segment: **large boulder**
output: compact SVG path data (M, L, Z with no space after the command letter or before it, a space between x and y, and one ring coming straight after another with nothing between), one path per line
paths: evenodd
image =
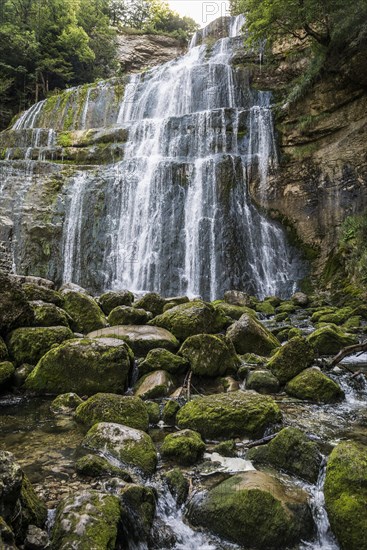
M237 371L240 365L240 361L238 357L231 341L220 335L199 334L190 337L186 340L180 349L179 354L189 360L192 372L197 375L214 377L223 375L228 372L232 373Z
M149 424L149 418L147 410L144 404L140 398L132 396L123 396L110 393L98 393L79 405L76 410L75 419L89 428L99 422L110 422L122 424L140 430L147 431Z
M33 313L26 296L19 283L11 277L0 271L0 333L4 334L10 331L11 329L22 326L29 326L33 320Z
M34 283L25 283L21 286L26 296L29 301L41 301L47 303L52 303L58 307L62 307L64 302L63 295L62 297L61 293L47 287L38 285Z
M247 294L241 291L235 290L229 290L224 293L224 301L229 304L237 306L247 307L251 307L252 303L252 297Z
M8 361L4 361L6 362L0 362L0 388L3 389L3 388L8 386L12 381L15 373L15 369L14 364Z
M69 496L60 503L56 512L55 522L52 531L52 547L59 550L64 550L75 548L82 550L96 549L101 550L113 550L116 546L116 542L119 528L121 512L119 497L93 490L86 490Z
M150 292L141 297L140 299L135 302L134 307L145 310L151 312L155 316L163 313L163 309L166 304L166 300L156 293Z
M314 347L315 351L321 355L330 355L338 353L343 348L357 343L358 339L353 335L345 332L340 328L335 325L326 325L316 330L307 337L309 343Z
M277 378L268 370L264 369L261 369L250 372L246 380L246 389L255 391L261 394L271 394L279 392L279 382Z
M88 432L82 443L85 448L101 454L107 450L112 456L126 466L127 469L136 468L149 475L154 473L157 463L157 454L153 443L149 435L142 431L131 428L120 424L102 422L94 425Z
M332 452L328 460L324 490L326 507L332 529L336 536L343 550L367 550L367 447L357 442L345 441L337 445Z
M313 348L307 340L301 336L297 336L292 338L283 346L278 349L268 362L267 366L277 378L281 384L285 384L305 369L311 365L314 358L314 353Z
M126 326L116 326L92 332L87 336L91 338L97 338L101 337L106 338L116 338L124 340L138 356L144 356L151 350L157 348L163 348L173 352L178 350L179 343L173 334L167 330L157 327L142 325L128 325Z
M206 333L210 334L218 332L228 325L228 319L220 312L216 311L212 305L199 300L190 302L175 306L154 318L148 324L164 328L170 331L181 341L183 341L190 336L197 334Z
M229 478L212 489L204 496L194 497L189 507L188 518L193 525L205 527L217 535L243 547L262 550L276 550L300 543L303 538L308 538L313 532L313 521L308 505L308 494L301 489L283 484L275 478L266 473L255 471L249 471Z
M171 376L168 372L162 370L160 371L154 371L146 375L138 381L134 388L135 394L143 399L154 399L168 396L175 390L175 384Z
M138 308L129 306L118 306L112 310L108 316L108 322L110 326L125 325L141 325L145 324L152 318L151 314L143 309Z
M98 303L104 313L108 316L112 310L119 306L131 306L134 300L134 294L127 290L122 290L120 291L110 291L103 294L98 298Z
M248 307L230 304L223 301L217 300L219 301L212 302L213 307L231 320L239 320L242 315L246 313L255 317L256 319L256 312Z
M36 365L41 358L56 344L57 345L74 337L72 331L68 328L64 326L57 326L53 327L35 327L19 328L15 330L10 334L8 342L8 348L11 356L18 366L25 363L29 364Z
M236 350L236 352L240 354L253 353L264 356L268 355L275 349L280 346L279 341L258 321L252 316L247 314L243 314L240 319L231 325L227 331L227 337L233 344Z
M157 370L163 370L174 375L183 374L189 369L189 360L174 354L166 349L157 348L150 351L149 352L144 360L139 363L139 377Z
M255 464L267 464L291 474L295 475L312 483L316 483L318 477L322 459L317 444L309 439L299 428L287 427L280 431L275 438L265 445L252 448L248 452L246 457Z
M41 394L49 393L56 394L74 392L80 395L92 395L98 392L105 392L124 393L127 383L133 359L132 352L123 341L110 338L104 339L76 339L65 342L44 355L35 368L28 377L25 384L26 388Z
M161 453L164 458L172 460L182 465L190 465L195 463L203 456L205 449L205 443L203 442L199 433L192 430L187 429L167 435L164 440L161 449Z
M191 401L181 408L177 415L177 424L180 429L188 428L197 431L205 438L214 439L220 437L237 437L242 436L261 437L266 429L281 421L281 414L278 406L272 398L249 391L236 391L234 392L205 396Z
M86 294L72 290L67 289L63 291L64 305L64 309L71 317L73 321L71 325L74 331L79 333L86 334L92 331L106 327L107 323L106 319L102 311L94 299L90 296Z
M324 374L317 368L310 368L305 370L288 382L285 389L288 394L299 399L307 400L319 403L333 403L341 400L345 396L339 385L330 378Z
M156 501L156 494L153 488L131 483L121 487L118 492L122 508L122 513L121 518L124 529L124 533L127 539L123 548L147 548L147 540L149 536L155 519Z
M34 317L33 326L42 327L60 326L64 326L69 327L69 325L72 321L71 317L62 309L54 304L50 303L50 304L40 301L29 302L33 311Z

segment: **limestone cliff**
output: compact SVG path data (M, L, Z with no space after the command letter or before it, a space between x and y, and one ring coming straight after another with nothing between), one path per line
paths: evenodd
M175 38L163 35L145 34L122 34L118 36L118 61L123 72L140 71L171 60L184 53L186 46L184 42Z

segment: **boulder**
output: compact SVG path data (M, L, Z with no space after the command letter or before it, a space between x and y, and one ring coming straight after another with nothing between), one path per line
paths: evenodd
M149 536L155 519L156 503L156 495L154 489L144 486L136 484L130 484L122 486L118 493L121 504L121 520L124 527L124 531L127 539L123 548L135 548L142 547L147 548L147 540ZM141 546L139 543L143 543Z
M145 401L145 404L148 412L149 418L149 424L157 425L160 420L160 408L159 403L152 401Z
M214 439L220 437L237 437L242 436L261 437L268 428L281 421L281 414L278 406L271 397L263 396L251 391L239 391L228 393L205 396L191 401L182 407L177 415L177 424L180 429L188 428L197 431L205 438Z
M299 291L299 292L294 293L291 298L291 301L297 306L299 306L303 308L308 306L309 302L309 297L304 293Z
M4 340L0 337L0 361L7 360L9 356L6 344L5 344Z
M299 399L307 400L319 403L333 403L339 401L344 398L344 394L339 385L330 378L324 374L317 368L310 368L305 370L288 382L285 389L288 394Z
M277 378L281 384L285 384L305 369L311 366L314 356L314 352L313 348L305 338L298 336L292 338L283 346L276 351L267 364L267 366Z
M29 525L27 531L24 545L25 545L26 550L45 550L50 549L51 545L50 544L50 540L47 532L33 525Z
M64 290L62 294L64 299L64 309L71 317L73 321L71 325L72 329L76 332L86 334L92 331L104 328L107 324L106 318L96 302L93 298L86 294L72 290Z
M17 546L15 544L15 539L14 534L12 530L2 517L0 515L0 548L4 549L5 550L17 550Z
M170 374L165 371L155 371L148 374L138 381L134 389L135 395L140 397L143 399L153 399L157 398L166 397L170 395L175 388L175 384Z
M166 300L159 295L159 294L152 292L146 294L139 299L135 302L134 307L143 309L143 310L151 312L155 316L163 313L163 309L166 304Z
M256 312L248 307L230 304L226 302L218 300L219 301L212 302L213 307L218 311L229 318L229 320L239 320L242 315L246 313L255 317L256 317Z
M149 425L149 418L147 410L144 404L140 398L132 396L123 396L110 393L98 393L79 405L76 411L75 418L77 421L82 423L89 428L99 422L109 422L121 424L133 428L146 431Z
M228 372L232 373L237 371L240 365L240 361L238 357L231 341L220 335L199 334L187 338L179 350L179 354L187 359L190 363L192 372L196 375L214 377L223 375Z
M174 426L176 421L176 415L180 408L180 406L178 402L172 399L169 399L165 404L162 413L162 418L163 422L167 425Z
M92 549L105 550L111 550L115 548L120 521L121 509L119 498L109 494L93 490L86 490L72 494L62 501L57 508L54 526L52 530L52 547L59 550L64 550L75 548L82 550Z
M90 338L117 338L126 341L137 356L144 356L151 350L157 348L163 348L173 352L178 351L179 343L173 334L162 328L143 325L130 325L126 326L116 326L92 332L87 336Z
M268 370L264 369L250 372L247 378L246 383L246 389L255 391L261 394L268 394L277 393L279 390L279 380Z
M275 349L280 346L279 341L258 321L254 317L244 313L239 320L232 324L227 331L227 337L233 344L237 353L241 354L252 353L265 356L270 354Z
M138 308L129 306L118 306L112 310L108 316L108 321L109 325L113 326L120 325L144 325L152 318L151 314L143 309Z
M20 284L11 277L0 271L0 333L5 334L15 328L22 326L29 326L33 320L33 313L26 296Z
M168 486L169 490L179 506L181 506L186 500L188 496L189 490L189 482L184 476L180 469L176 468L163 474L163 478L166 482Z
M2 389L10 385L13 379L15 373L15 369L14 365L10 362L8 361L4 361L6 362L0 362L0 388Z
M308 494L301 489L283 484L275 478L266 473L255 471L251 471L233 476L219 484L208 492L205 496L200 495L192 500L189 507L188 517L193 526L203 526L215 534L243 547L262 550L276 550L300 543L302 539L310 537L313 533L313 521L308 505Z
M101 339L76 339L65 342L43 356L26 381L26 388L37 393L43 394L47 393L56 394L74 392L80 395L92 395L98 392L105 392L124 393L132 364L133 357L131 351L123 341L111 338Z
M88 454L78 459L75 466L78 473L80 475L91 477L99 477L112 476L120 478L124 481L128 482L132 481L130 475L124 470L110 463L106 458L96 455L92 454Z
M315 484L317 480L322 460L317 444L309 439L300 429L292 427L287 427L280 431L268 444L250 449L245 457L252 461L255 465L262 464L270 465L278 469L299 477L311 483Z
M62 307L64 302L63 295L62 297L61 293L49 288L32 283L25 283L21 286L26 296L29 301L41 301L45 303L52 303L58 307Z
M367 447L357 442L345 441L340 443L334 448L328 460L324 490L326 507L332 529L337 538L342 550L367 550L367 515L366 511L367 495Z
M314 312L310 320L315 323L328 323L338 325L340 325L347 321L352 315L353 309L350 307L346 307L342 308L324 308Z
M343 348L353 344L356 344L358 340L354 335L347 333L335 325L326 325L316 330L308 336L307 340L314 348L317 353L321 355L332 355L338 353Z
M182 465L191 465L197 462L203 455L205 451L205 443L203 442L199 433L189 429L187 429L167 435L164 440L161 449L161 453L163 458L174 461Z
M224 293L224 301L229 304L232 305L238 306L251 307L252 303L252 297L247 294L243 292L236 290L229 290Z
M65 311L54 304L50 304L39 301L29 302L32 308L34 316L33 326L40 327L63 326L69 327L69 324L72 323L72 319Z
M41 358L52 348L56 345L60 344L65 341L73 338L74 336L71 330L64 326L56 326L54 327L41 327L19 328L13 331L9 336L8 345L9 353L14 360L16 365L20 365L26 363L36 365Z
M148 324L164 328L170 331L181 341L183 341L190 336L197 334L204 333L212 334L221 331L228 323L227 318L220 312L216 311L212 305L199 300L195 300L184 304L178 305L156 317Z
M120 424L102 422L95 425L89 430L84 439L82 445L86 448L95 452L103 453L107 450L113 457L121 462L128 470L132 468L137 468L145 474L149 475L154 473L157 463L157 454L153 443L149 435L142 431L131 428Z
M98 298L98 303L105 315L109 315L113 309L119 306L131 306L134 300L134 294L127 290L123 290L121 291L110 291L103 294Z
M56 397L52 402L50 406L52 412L56 414L60 413L61 414L69 414L74 412L81 403L83 403L82 399L75 393L69 392L70 393L61 394Z
M145 359L139 363L139 377L157 370L163 370L173 375L185 374L189 368L189 360L174 354L166 349L157 348L148 352L148 353Z

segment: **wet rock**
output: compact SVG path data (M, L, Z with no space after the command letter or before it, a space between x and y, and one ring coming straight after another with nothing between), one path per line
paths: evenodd
M78 459L76 463L76 471L81 475L96 478L94 477L114 476L120 478L126 482L131 482L132 480L130 475L124 470L110 463L106 458L97 455L89 454Z
M110 393L98 393L79 405L76 411L75 418L77 421L82 423L89 428L99 422L111 422L125 425L140 430L147 431L149 424L149 418L147 410L144 404L140 398L131 396L123 396Z
M174 375L183 374L189 369L189 360L174 354L167 350L158 348L150 351L142 362L139 363L139 375L142 376L156 370L163 370Z
M292 338L283 346L276 351L267 364L267 368L271 370L282 385L286 383L312 364L314 357L314 353L313 348L305 338L298 336Z
M175 388L175 384L170 374L165 371L155 371L148 374L139 380L134 389L135 395L140 397L143 399L152 399L169 396Z
M5 451L0 451L0 515L7 521L11 519L16 506L16 504L20 496L23 478L23 473L19 465L15 460L14 456L10 453Z
M16 369L14 375L14 386L19 387L23 386L27 378L34 369L35 367L34 365L24 364L17 368Z
M203 497L192 500L189 507L188 518L193 525L207 528L217 535L239 545L261 550L265 549L276 550L298 543L304 538L308 538L313 533L313 524L311 514L307 503L308 497L307 493L300 489L283 485L273 477L262 472L250 471L232 477L216 486Z
M347 321L352 314L353 309L350 307L345 307L340 309L334 308L323 308L313 313L311 320L314 323L328 323L333 324L340 325Z
M17 550L17 548L15 544L15 539L14 534L12 530L2 517L0 515L0 547L4 550Z
M149 424L152 424L157 425L160 420L160 407L158 403L153 401L145 401L145 404L148 412L149 418Z
M0 333L4 334L15 328L22 326L28 326L32 323L33 317L33 313L26 296L19 283L9 276L2 272L0 272Z
M124 393L132 363L132 352L123 341L110 338L103 339L79 339L68 341L49 351L39 362L26 381L26 388L40 394L48 393L57 394L69 392L74 392L80 395L92 395L99 391Z
M206 333L210 334L218 332L228 324L227 318L220 312L216 311L212 305L199 300L197 300L176 306L163 313L154 318L149 324L164 328L171 331L181 342L190 336L202 333Z
M307 338L310 344L314 347L315 351L321 355L329 355L338 353L343 348L353 344L357 343L357 339L354 335L346 333L341 329L335 325L327 325L316 330Z
M26 550L45 550L50 548L50 541L47 532L33 525L29 525L24 543Z
M149 475L154 473L157 463L157 454L151 438L145 432L114 423L107 423L103 422L94 425L88 432L83 441L83 446L88 449L99 452L107 451L115 458L122 462L128 469L136 467L144 473Z
M332 452L328 460L324 490L326 507L332 529L336 536L343 550L367 550L367 516L366 512L367 492L367 448L359 443L350 441L346 441L338 444Z
M150 312L155 316L163 313L163 309L166 303L165 299L158 294L153 292L145 294L145 295L135 302L134 307Z
M235 442L232 438L232 440L223 441L213 447L213 452L218 454L224 457L229 457L229 458L237 456L236 451L236 447Z
M7 347L3 339L0 336L0 361L7 360L8 358L8 352Z
M29 303L32 308L34 316L33 326L39 327L43 327L62 326L69 327L69 324L72 323L72 319L65 311L54 304L48 304L41 301L34 301Z
M126 538L130 542L145 542L147 539L151 530L155 516L156 502L155 493L151 488L135 484L130 484L122 487L118 493L121 504L121 517L123 528Z
M131 306L134 300L134 294L127 290L125 290L115 292L111 291L103 294L98 298L98 303L105 315L109 315L113 309L119 306Z
M228 372L232 373L237 371L240 363L233 345L231 341L220 335L200 334L189 337L185 341L178 353L189 360L192 372L196 375L214 377L222 375Z
M177 351L179 344L174 335L165 329L151 326L141 325L129 325L127 326L116 326L93 332L88 335L89 338L97 338L101 337L108 338L118 338L126 341L137 356L144 356L151 350L157 348L163 348L173 352Z
M174 426L175 424L177 412L179 411L180 407L179 403L172 399L168 401L167 401L163 408L162 417L163 423L170 426Z
M246 392L238 391L233 393L204 396L191 401L181 408L177 415L177 423L180 429L190 428L197 431L205 438L213 439L219 437L235 437L245 435L252 437L261 437L266 429L281 421L281 412L273 399L267 396L263 396L250 391Z
M180 469L176 468L163 474L163 479L165 480L172 495L175 499L178 505L180 506L186 501L189 491L189 482L184 476Z
M182 465L191 465L197 462L203 455L205 451L205 443L203 442L199 433L189 429L186 429L175 433L166 435L161 448L161 453L163 458L174 461Z
M310 368L305 370L288 382L285 389L288 394L294 397L319 403L334 403L344 398L344 394L339 385L325 375L317 368Z
M52 402L50 406L51 411L55 413L69 414L76 410L79 405L83 403L82 399L75 393L70 392L68 393L62 394L56 397Z
M45 303L52 303L58 307L62 307L64 302L63 297L61 293L49 288L32 283L25 283L21 286L26 296L29 301L41 301Z
M41 327L19 328L15 330L10 334L8 342L9 353L17 365L25 363L36 365L41 358L56 344L60 344L66 340L74 338L71 330L64 326L57 326L55 327Z
M108 321L109 325L113 326L120 325L141 325L145 324L152 318L151 314L143 309L140 309L136 307L124 306L118 306L112 310L108 316Z
M212 302L213 307L218 311L229 318L229 320L239 320L241 316L245 313L256 317L256 312L248 307L230 304L224 301L217 300L219 301Z
M224 297L224 301L229 304L231 305L240 306L251 307L252 303L252 301L251 296L243 292L236 290L230 290L225 292Z
M64 309L71 317L73 319L72 328L75 332L86 334L92 331L104 328L107 324L105 316L94 299L86 294L71 290L64 290L62 294L64 299Z
M254 353L260 355L268 355L273 350L277 348L280 344L276 338L259 322L255 320L252 316L245 314L227 330L227 337L233 344L238 354Z
M246 457L256 465L261 464L267 464L293 475L295 475L311 483L316 483L318 477L322 459L317 444L309 439L302 431L297 428L290 427L282 429L277 436L266 445L255 447L249 450Z
M268 394L277 393L279 390L279 382L277 378L268 370L264 369L264 370L251 371L246 381L246 389L255 391L262 394Z
M61 550L72 548L87 549L95 548L99 550L110 550L115 547L120 519L121 511L120 503L118 498L109 494L93 490L88 490L76 493L63 500L58 506L54 526L52 532L52 547Z
M307 307L309 303L309 298L306 293L300 292L296 292L296 293L292 295L291 300L296 306L305 307Z
M297 310L298 306L293 303L294 302L288 301L284 301L277 307L276 308L276 313L285 313L289 314L293 313Z
M14 365L10 362L8 361L4 361L6 362L0 362L0 388L2 389L10 385L13 379L15 373L15 369Z
M264 301L259 303L255 306L256 311L264 315L265 317L269 317L274 315L275 313L275 309L273 305L268 301Z

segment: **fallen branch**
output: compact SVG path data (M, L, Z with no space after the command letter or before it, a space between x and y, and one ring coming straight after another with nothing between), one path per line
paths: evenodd
M276 433L265 437L264 437L261 439L249 442L244 444L243 446L248 449L258 446L267 444L269 442L277 436L279 432Z
M359 344L352 345L342 349L331 361L329 366L332 367L339 364L345 357L352 355L357 352L362 352L362 353L367 351L367 340ZM353 374L355 373L350 368L345 365L340 365L344 368Z

